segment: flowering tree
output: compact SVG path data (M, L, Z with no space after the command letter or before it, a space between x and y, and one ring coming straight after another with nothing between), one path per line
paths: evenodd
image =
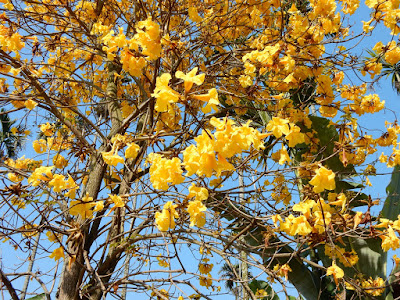
M0 164L2 177L0 239L25 262L2 261L0 268L3 287L13 299L23 299L33 294L44 299L124 299L131 294L144 294L155 299L209 299L224 293L221 281L229 280L243 299L276 299L290 296L286 288L290 282L305 299L385 298L397 296L397 256L393 270L386 270L387 250L399 248L400 218L398 175L395 171L388 189L390 194L383 208L375 197L363 191L378 168L391 168L400 164L397 144L400 127L396 122L386 123L386 131L380 134L358 126L362 115L379 114L386 106L378 95L367 92L367 88L383 78L381 68L397 70L400 50L395 41L377 42L368 59L357 56L361 51L357 43L374 37L374 31L387 27L393 37L400 33L398 24L399 2L386 0L366 1L371 19L363 22L359 33L349 27L357 20L358 1L311 0L285 1L242 0L238 1L209 0L205 1L82 0L24 1L0 0L3 5L0 17L0 84L2 113L15 120L7 136L13 141L27 140L25 155L18 158L3 154ZM229 278L219 276L217 262L230 271ZM238 261L251 268L251 274L237 265ZM386 154L375 155L385 147Z

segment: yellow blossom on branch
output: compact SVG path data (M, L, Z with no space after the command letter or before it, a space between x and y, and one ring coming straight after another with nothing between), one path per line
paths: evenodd
M322 166L317 170L316 171L316 175L311 179L309 183L314 186L313 190L317 193L323 192L325 190L334 190L336 186L335 181L335 173L332 171Z
M88 196L88 194L86 194L81 200L77 200L71 201L69 211L71 215L80 216L84 219L89 219L93 218L93 210L92 208L97 205L95 204L97 203L93 202L93 198Z
M101 153L105 163L108 165L115 166L117 166L118 163L124 163L124 159L118 155L117 150L118 149L113 149L108 152L103 152Z
M196 201L191 201L189 202L187 210L190 216L190 226L204 227L206 220L204 211L206 211L206 207L201 201L195 200Z
M50 181L53 177L53 175L51 171L54 167L55 166L44 167L46 166L43 166L36 168L29 178L28 179L28 183L29 183L33 186L37 186L39 185L41 181Z
M201 201L203 200L207 200L209 196L208 190L207 189L202 187L198 187L193 184L193 185L189 187L189 193L188 197L191 198L191 197L195 197L195 200Z
M287 282L288 279L288 273L291 272L292 272L292 270L288 264L285 264L283 265L278 264L274 266L273 270L275 271L278 276L284 277Z
M66 184L64 175L60 174L55 174L54 176L53 174L53 179L49 182L49 186L52 186L54 191L57 192L62 192L60 191L66 188Z
M381 240L382 238L382 243L381 245L383 250L386 252L390 249L395 250L399 248L400 248L400 239L396 236L395 232L392 227L393 226L389 226L386 233L380 236Z
M267 130L272 132L276 138L280 138L283 134L288 135L290 132L288 124L289 122L288 120L277 117L273 117L271 121L267 124Z
M171 201L168 201L164 206L162 212L156 212L155 216L155 220L157 227L160 231L166 231L171 228L172 229L176 228L175 227L175 218L178 218L179 216L176 210L174 209L178 206Z
M191 70L191 71L186 74L185 74L181 71L177 71L175 74L176 78L182 79L184 82L185 92L188 93L194 84L199 85L203 84L205 78L205 74L204 73L202 74L196 75L198 68L196 67Z
M51 253L52 254L48 257L53 258L55 259L53 260L60 260L58 259L63 258L65 257L63 247L60 247L56 249Z
M150 174L150 179L154 188L157 189L168 190L168 183L171 183L173 185L182 183L185 179L182 175L183 171L181 167L181 162L179 158L175 157L172 159L168 159L164 158L159 154L154 153L150 153L148 156L147 161L151 164L149 172Z
M125 157L126 159L131 158L135 159L137 155L140 148L140 146L134 143L130 143L125 151Z
M176 103L180 99L180 95L178 93L168 86L169 82L171 78L171 75L167 73L165 73L160 76L161 77L157 77L156 82L156 86L154 90L154 92L151 96L156 98L156 101L155 110L159 112L164 112L168 111L168 106L172 103Z
M340 279L344 277L344 272L341 268L337 266L335 262L333 261L331 266L327 268L326 275L332 275L336 284L337 286L338 284Z

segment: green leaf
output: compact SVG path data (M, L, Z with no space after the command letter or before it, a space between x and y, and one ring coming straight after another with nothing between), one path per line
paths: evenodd
M396 165L392 173L391 180L389 184L386 189L387 195L383 208L381 212L381 217L389 219L395 221L400 213L400 167Z
M290 267L292 271L288 273L288 277L289 281L293 284L298 292L307 299L311 300L318 299L319 295L320 288L319 283L320 278L317 276L313 276L313 274L302 261L300 258L295 256L296 257L291 257L288 261L288 258L278 257L273 258L273 260L264 258L264 264L273 267L276 263L282 265L287 263ZM279 253L294 253L294 250L288 246L284 246Z
M359 260L355 267L364 274L373 278L378 276L384 279L386 278L386 271L387 253L382 250L381 243L381 238L375 238L367 239L351 238L351 247L355 250L359 257Z
M337 131L335 127L330 125L330 120L322 117L313 116L309 116L312 123L311 130L304 127L302 127L302 132L306 132L312 130L316 132L316 136L319 140L319 150L318 154L315 159L317 161L324 160L324 164L330 169L335 172L338 183L345 178L356 174L354 166L350 164L345 167L337 155L333 155L334 153L335 142L339 142L339 136ZM296 161L302 161L301 155L305 152L304 145L300 145L300 147L296 147Z
M271 117L266 111L258 110L258 113L261 119L264 126L266 126L269 122L271 119Z
M353 182L349 182L340 180L336 182L336 191L338 192L347 191L347 190L363 188L364 186L364 185L359 183Z
M26 300L44 300L46 299L46 295L47 294L43 293L42 294L35 296L31 298L25 299Z

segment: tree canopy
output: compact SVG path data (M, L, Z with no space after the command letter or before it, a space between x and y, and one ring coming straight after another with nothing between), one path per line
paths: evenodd
M0 119L3 129L0 133L0 239L18 260L2 260L0 265L2 288L14 299L148 299L213 299L230 291L239 299L394 299L400 295L398 266L400 258L387 256L387 251L400 248L400 177L399 125L396 120L360 126L362 117L372 118L385 112L385 102L373 91L377 84L391 76L394 89L399 89L400 48L396 43L400 30L400 2L395 0L338 1L332 0L202 0L40 0L0 0ZM384 203L366 189L381 172L393 173L387 189L388 197ZM370 12L361 15L359 5ZM372 42L371 50L362 45Z

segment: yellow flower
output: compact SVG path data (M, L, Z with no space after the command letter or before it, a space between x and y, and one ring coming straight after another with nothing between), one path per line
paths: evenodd
M196 67L191 70L191 71L186 74L185 74L181 71L177 71L175 74L176 78L178 78L184 80L185 91L186 93L189 92L195 82L196 85L200 85L204 82L205 76L205 74L204 73L197 75L196 74L198 70L198 68Z
M52 242L58 242L61 238L62 237L58 234L56 234L50 231L49 230L46 234L46 237L47 235L49 241Z
M267 124L267 130L272 132L276 138L280 138L283 134L288 135L290 131L289 132L289 128L288 123L290 122L288 120L277 117L273 117L271 121Z
M191 220L190 226L192 226L203 227L205 223L206 220L204 211L206 211L206 207L205 206L201 201L195 200L196 201L191 201L189 202L187 210L190 215L190 222Z
M53 125L52 125L47 122L48 123L40 125L40 129L45 136L52 136L54 133L53 129Z
M335 183L335 173L332 171L324 167L320 167L316 172L316 175L311 179L309 183L314 186L313 190L317 193L323 192L325 189L330 190L334 190L336 186Z
M93 212L92 208L97 205L95 204L97 203L93 202L93 198L88 196L88 194L87 194L81 199L83 200L77 200L71 201L70 207L69 211L71 215L79 215L84 219L89 219L93 218Z
M24 103L25 107L29 109L30 110L34 109L37 105L37 102L33 100L29 99L31 100L26 100Z
M137 42L142 48L142 54L147 55L149 60L154 60L161 56L161 45L160 30L160 26L156 22L152 21L151 17L148 17L146 20L138 22L136 26L136 33L134 37Z
M327 268L327 273L326 271L327 276L332 275L333 275L336 285L338 285L338 280L344 277L344 272L341 268L337 266L335 262L333 261L331 266Z
M95 212L100 211L104 209L104 201L96 201L96 204L93 210Z
M158 260L158 264L162 267L166 268L169 267L169 263L163 258L162 259L161 255L158 255L157 260Z
M168 107L171 103L175 103L179 101L180 96L178 93L168 86L171 76L169 73L165 73L158 77L157 76L156 83L156 88L155 86L154 92L151 96L156 98L156 101L155 110L159 112L164 112L168 111Z
M197 22L197 23L202 21L202 19L200 15L199 16L198 11L196 7L192 6L191 5L188 9L188 12L190 20L194 21L192 22Z
M400 241L398 237L396 235L392 227L393 226L389 226L387 232L387 234L381 235L380 238L382 239L382 243L381 245L382 249L386 252L390 249L395 250L399 248L400 248Z
M209 90L207 94L197 95L193 95L193 98L205 102L207 102L206 106L202 108L203 113L210 113L212 109L217 112L218 110L217 106L221 104L220 103L218 97L218 93L216 89L214 88L213 88Z
M109 194L109 196L111 200L114 204L114 205L111 209L107 214L106 216L107 216L113 211L117 208L124 207L125 205L125 203L122 198L118 195L113 195Z
M345 249L340 247L336 245L325 244L325 255L329 256L331 258L336 258L346 267L350 267L354 265L358 262L359 258L357 254L354 250L350 251L346 251Z
M49 186L52 186L55 193L56 192L62 192L60 191L66 188L66 184L64 175L60 174L56 174L52 177L54 178L49 182Z
M212 275L208 274L208 277L202 276L200 276L200 284L201 286L205 286L207 288L211 286L212 285L212 281L211 276Z
M76 195L76 191L79 187L76 184L72 177L69 175L67 182L66 180L66 185L65 189L66 189L70 190L66 193L65 192L65 196L71 199L74 199Z
M282 148L276 152L271 155L271 158L275 161L282 165L286 163L290 163L291 161L291 160L286 149L284 145L282 145Z
M40 154L45 152L47 149L47 144L45 140L43 139L39 139L41 140L35 140L33 143L33 147L35 151L36 152Z
M55 167L60 169L65 168L68 164L68 162L62 155L58 154L53 158L53 163Z
M277 264L278 265L275 265L273 269L273 270L278 273L275 273L279 276L284 277L287 282L288 277L288 273L291 272L292 272L292 270L288 264L281 265Z
M8 179L14 182L21 182L24 178L24 177L15 173L8 173L7 175Z
M12 127L10 130L13 135L16 135L18 133L18 129L16 127Z
M290 141L289 142L289 147L293 147L297 145L305 142L305 138L303 133L300 132L301 128L295 125L291 125L290 131L289 132L286 136L286 140Z
M164 206L162 212L156 212L155 217L157 228L161 231L167 231L169 228L174 229L175 227L175 218L176 218L180 217L175 209L178 205L174 205L172 201L168 201Z
M58 247L60 248L55 249L49 257L52 258L54 258L54 260L59 260L60 258L64 258L65 256L64 257L64 252L63 247Z
M201 201L203 200L207 200L209 196L208 190L206 188L200 187L196 187L193 183L193 185L189 187L189 193L188 197L190 198L195 197L195 200Z
M285 217L285 222L281 222L280 226L280 230L281 230L292 236L294 236L298 234L304 236L308 235L312 232L312 228L307 219L304 215L297 217L292 216L294 215L289 215L286 219Z
M126 159L131 158L135 159L137 155L140 148L140 146L134 143L130 143L125 151L125 157Z
M48 167L42 166L37 168L36 168L29 178L28 179L28 183L29 183L33 186L38 186L40 183L40 181L50 181L53 177L53 173L52 175L51 170L55 167L53 166Z
M268 292L263 289L257 289L256 294L255 292L256 299L263 299L268 296Z
M209 260L210 259L206 258L201 261L203 262L199 264L199 272L202 274L208 274L212 271L213 267L213 264L208 264Z
M365 288L365 292L375 297L377 297L381 295L385 290L385 283L383 279L379 277L373 280L371 277L367 280L362 280L361 282L361 286L364 290Z
M391 49L390 49L385 53L384 57L386 62L392 65L395 65L398 61L399 63L400 57L400 48L396 46Z
M182 175L183 171L181 167L181 162L179 158L175 157L173 159L169 159L163 158L160 154L150 153L148 156L147 161L151 164L149 172L150 174L150 180L154 188L157 189L168 190L168 182L174 185L182 183L185 179Z
M311 210L317 203L313 200L307 200L303 202L301 202L296 204L292 206L293 211L300 212L307 218L309 218L311 215Z
M253 85L253 81L251 77L252 76L246 75L241 75L238 80L240 84L243 88L249 87L249 86Z
M124 159L117 154L117 150L112 149L111 151L107 152L103 152L101 153L105 163L108 165L117 166L118 163L124 163Z

